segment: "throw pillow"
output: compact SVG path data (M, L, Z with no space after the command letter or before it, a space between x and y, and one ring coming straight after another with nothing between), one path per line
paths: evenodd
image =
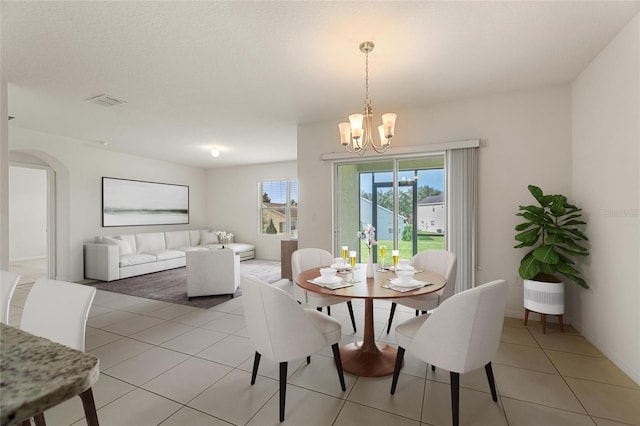
M218 242L218 238L215 231L201 231L200 236L200 245L211 244L215 244Z
M103 240L106 244L114 244L119 246L119 252L120 256L133 254L133 251L130 245L127 241L122 239L119 237L104 237Z

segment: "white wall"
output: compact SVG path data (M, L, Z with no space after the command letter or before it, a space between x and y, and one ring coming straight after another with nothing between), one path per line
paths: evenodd
M256 246L256 257L261 259L274 260L280 260L280 241L289 237L274 235L259 235L260 217L258 209L260 198L258 185L260 181L293 179L297 179L297 170L295 161L275 163L229 168L211 169L207 171L207 223L213 228L223 230L234 233L236 242L250 243Z
M638 383L640 383L640 143L640 14L634 18L579 76L572 85L573 142L572 147L573 171L572 176L573 194L583 207L588 224L587 233L590 239L590 255L584 269L590 290L572 292L572 303L575 307L574 323L581 333Z
M506 279L510 285L507 315L521 317L523 313L522 299L523 289L517 272L522 251L514 249L514 227L518 222L516 215L518 205L531 202L527 184L535 184L549 192L570 194L571 170L570 89L564 86L504 94L443 104L420 110L399 111L393 146L419 145L475 138L482 139L479 154L479 186L478 261L481 269L477 274L477 284L496 279ZM298 173L300 193L299 247L317 246L332 251L332 162L319 160L322 153L341 151L336 121L298 126ZM570 323L570 311L567 318Z
M77 140L28 130L13 126L9 132L9 152L25 152L41 159L51 166L56 172L56 212L57 228L56 251L56 278L64 280L77 281L83 279L83 243L93 241L96 235L110 235L115 234L203 228L207 227L206 216L206 172L202 169L188 167L166 162L112 152L107 149L93 148ZM101 228L101 178L104 176L177 184L190 185L190 225L146 226Z
M9 240L10 260L14 261L47 257L47 171L42 169L11 166L9 170L9 223L10 229Z

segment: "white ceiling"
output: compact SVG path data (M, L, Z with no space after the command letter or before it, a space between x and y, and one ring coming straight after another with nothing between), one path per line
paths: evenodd
M205 168L296 159L296 124L327 120L344 121L349 113L361 110L364 96L364 56L358 49L359 42L370 40L377 44L370 56L370 92L376 114L487 94L571 82L640 9L640 1L562 2L205 2L23 2L1 1L2 71L9 84L9 114L16 117L10 125L78 139L82 143L108 142L108 149ZM85 99L105 93L128 102L124 105L107 108L88 103ZM215 145L223 154L215 160L207 153ZM400 115L396 131L403 132ZM336 125L336 151L339 142Z

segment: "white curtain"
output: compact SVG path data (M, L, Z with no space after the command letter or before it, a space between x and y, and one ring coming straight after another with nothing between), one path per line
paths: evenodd
M456 293L471 288L475 285L476 255L477 183L477 158L478 148L446 149L446 174L448 199L446 200L447 210L447 249L457 255L457 262Z

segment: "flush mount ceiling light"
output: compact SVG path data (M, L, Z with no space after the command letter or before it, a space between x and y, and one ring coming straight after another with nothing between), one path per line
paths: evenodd
M215 149L211 149L210 153L212 157L216 158L219 157L220 153L220 151L219 150L214 148Z
M373 148L379 154L384 153L391 146L391 140L394 135L395 122L397 117L395 113L387 113L382 115L382 125L378 126L378 131L380 139L380 144L378 145L373 141L372 130L372 126L373 112L369 95L368 55L374 49L374 42L367 41L360 44L359 48L365 55L365 89L364 114L353 114L349 116L349 122L344 122L339 124L341 143L348 152L355 153L363 155L369 147Z

